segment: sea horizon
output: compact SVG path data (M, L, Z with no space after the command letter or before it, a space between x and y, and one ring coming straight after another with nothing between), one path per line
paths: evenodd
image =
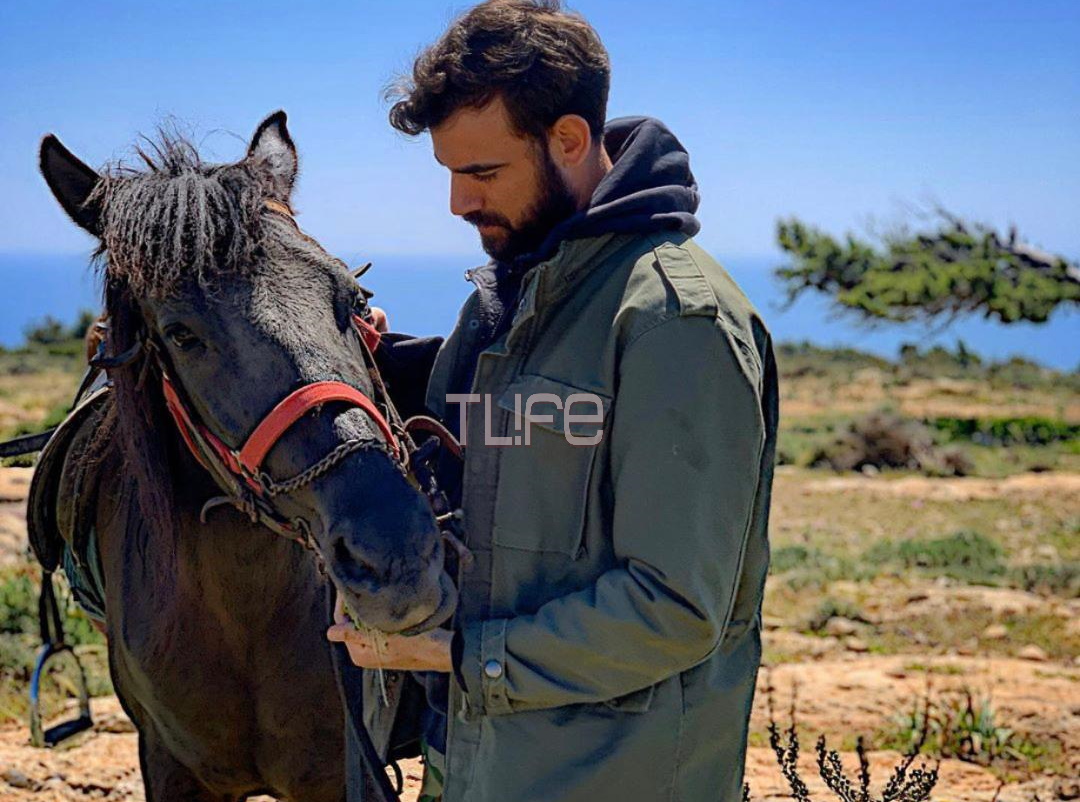
M866 325L850 315L838 316L825 297L805 295L788 308L782 288L772 276L772 269L784 262L782 254L726 255L718 252L718 258L763 316L776 342L808 342L828 348L848 347L895 359L902 344L912 343L923 349L939 345L955 349L958 340L985 360L998 361L1021 357L1061 371L1080 370L1080 311L1060 308L1045 324L1020 323L1007 325L979 318L962 318L943 330L924 323ZM392 329L421 335L448 335L472 286L464 277L464 271L483 262L483 255L345 253L350 266L372 261L374 266L364 277L364 284L376 293L372 302L388 311ZM81 310L100 307L100 290L88 253L0 252L0 346L11 349L24 344L26 329L49 315L65 323L73 322Z

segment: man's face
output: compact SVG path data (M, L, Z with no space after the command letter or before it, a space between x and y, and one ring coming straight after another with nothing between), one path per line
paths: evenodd
M535 250L555 225L575 212L578 206L548 152L547 143L521 136L513 130L502 99L497 97L484 108L461 108L431 132L435 158L451 171L450 211L477 227L484 250L495 259L506 261Z

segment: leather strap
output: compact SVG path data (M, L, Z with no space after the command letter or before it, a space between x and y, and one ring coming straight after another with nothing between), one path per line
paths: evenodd
M326 403L337 401L349 403L364 410L380 430L396 457L400 458L398 442L383 414L369 397L349 385L334 381L323 381L303 386L282 400L257 426L237 455L240 463L250 474L257 475L266 456L276 442L307 412Z

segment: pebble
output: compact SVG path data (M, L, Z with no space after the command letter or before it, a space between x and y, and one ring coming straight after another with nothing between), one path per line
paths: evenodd
M864 641L858 638L850 637L845 640L845 648L849 651L860 653L864 653L869 651L869 645Z
M1043 649L1033 644L1029 644L1021 649L1017 655L1020 659L1032 661L1043 662L1048 661L1048 655Z
M24 789L34 789L37 784L22 772L17 769L10 767L0 772L0 777L9 785L15 788Z
M1054 793L1059 800L1073 800L1080 799L1080 780L1062 778L1055 781L1053 787Z
M990 624L982 633L982 638L990 640L998 640L1006 638L1008 634L1008 631L1006 626L1002 624Z
M833 616L829 619L824 628L825 633L832 636L841 637L851 636L857 633L859 628L855 623L846 618Z

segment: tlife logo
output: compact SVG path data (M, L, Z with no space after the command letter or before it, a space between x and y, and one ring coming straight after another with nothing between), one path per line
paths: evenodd
M603 435L604 406L601 397L591 393L574 393L564 398L552 393L514 394L514 410L515 434L497 437L492 431L492 410L493 400L490 394L471 394L447 394L446 399L448 404L460 404L459 430L462 445L467 445L467 418L469 405L483 403L484 413L484 444L494 446L527 446L531 444L531 427L533 423L544 424L554 424L554 414L542 414L533 409L538 405L553 405L555 410L562 410L563 436L569 444L577 446L591 446L600 442ZM595 425L596 433L588 435L574 435L570 428L575 424Z

